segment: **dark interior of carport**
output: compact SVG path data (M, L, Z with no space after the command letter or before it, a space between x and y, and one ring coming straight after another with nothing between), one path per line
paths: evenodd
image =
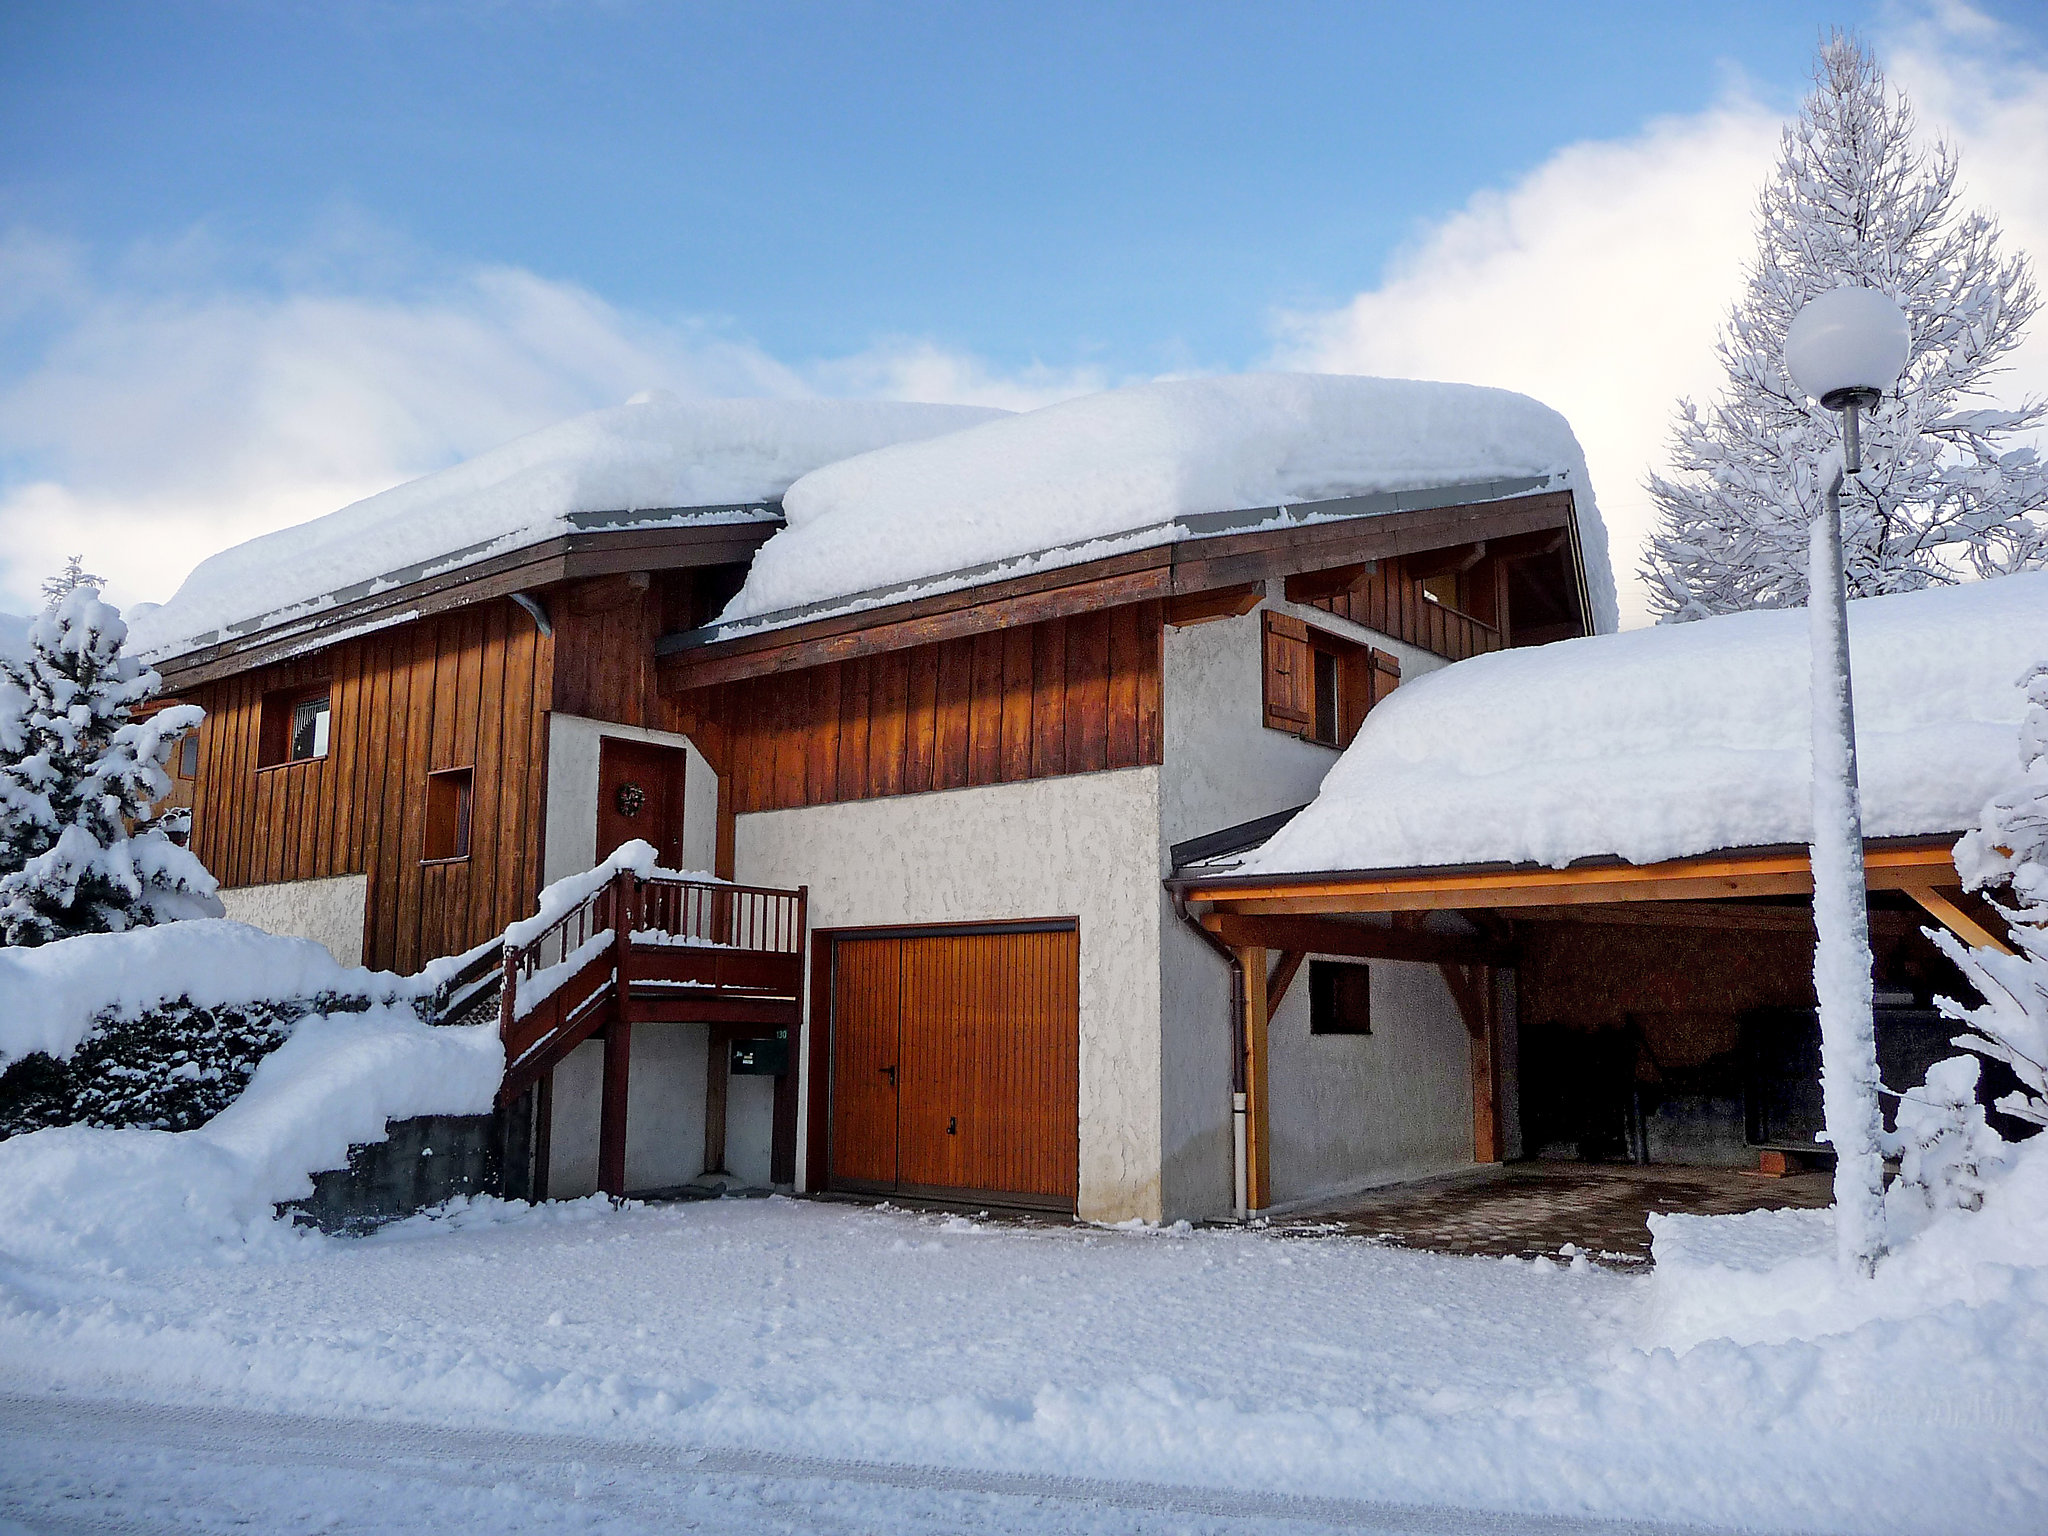
M1520 1151L1524 1156L1584 1161L1756 1167L1765 1151L1819 1160L1815 1136L1822 1128L1819 1039L1811 974L1814 936L1809 898L1783 896L1721 901L1629 902L1501 911L1498 918L1512 922L1518 954L1517 1086ZM1939 996L1970 1000L1968 984L1924 932L1934 919L1905 893L1880 891L1870 897L1880 1077L1894 1092L1919 1085L1929 1065L1953 1053L1957 1026L1934 1008Z

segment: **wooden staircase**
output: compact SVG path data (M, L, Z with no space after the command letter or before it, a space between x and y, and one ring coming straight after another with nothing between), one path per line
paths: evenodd
M526 942L503 948L497 1004L507 1066L498 1101L508 1106L530 1089L539 1088L536 1112L544 1129L552 1117L552 1071L578 1045L595 1036L605 1041L598 1184L607 1193L624 1194L626 1103L633 1024L701 1022L712 1027L714 1047L735 1036L787 1034L791 1068L777 1092L779 1146L783 1099L794 1107L794 1078L807 933L807 889L785 890L661 876L646 879L621 870Z

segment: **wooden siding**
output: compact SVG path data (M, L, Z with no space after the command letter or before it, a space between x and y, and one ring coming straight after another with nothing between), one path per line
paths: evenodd
M223 886L244 886L352 874L369 876L365 963L410 972L430 958L470 947L530 910L539 880L542 790L552 657L550 644L510 602L495 602L341 643L323 652L224 680L193 694L209 713L201 732L192 846ZM330 743L326 757L268 767L257 766L264 694L323 681L330 683ZM425 863L426 787L430 772L474 767L471 851L467 858Z
M1314 606L1454 661L1503 648L1504 638L1499 628L1433 601L1425 595L1420 582L1406 575L1403 557L1379 560L1376 569L1345 591L1312 600Z
M1161 604L1149 601L693 691L674 702L669 728L689 733L725 779L728 815L1154 764L1162 759L1160 708Z

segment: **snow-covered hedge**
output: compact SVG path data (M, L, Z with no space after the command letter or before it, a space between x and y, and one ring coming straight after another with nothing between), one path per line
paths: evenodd
M0 1253L12 1259L113 1267L205 1256L244 1245L294 1241L293 1228L276 1216L276 1205L312 1194L312 1173L347 1166L350 1147L382 1140L389 1122L417 1116L479 1114L489 1111L504 1068L496 1022L464 1027L429 1027L404 1004L377 1004L360 1012L302 1016L285 1041L258 1063L244 1093L201 1128L180 1133L146 1129L52 1128L0 1142Z
M68 1124L186 1130L200 1126L237 1099L261 1060L284 1043L299 1020L311 1015L362 1012L379 1005L407 1004L430 992L439 972L413 979L338 965L321 945L222 920L198 920L114 934L82 935L32 949L0 948L0 1138Z

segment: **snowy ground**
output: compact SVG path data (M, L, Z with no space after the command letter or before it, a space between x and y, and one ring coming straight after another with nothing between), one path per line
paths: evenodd
M2048 1311L2033 1294L1809 1343L1639 1351L1648 1280L1595 1269L1414 1254L1347 1239L1013 1227L779 1199L654 1208L483 1208L356 1242L319 1238L223 1249L220 1262L106 1273L0 1266L0 1507L25 1530L320 1529L1090 1530L1574 1530L1599 1517L1787 1529L2029 1531L2048 1524Z

